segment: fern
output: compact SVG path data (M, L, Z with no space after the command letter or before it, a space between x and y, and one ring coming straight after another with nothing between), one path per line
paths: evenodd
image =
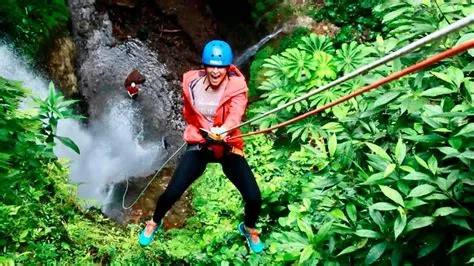
M313 56L316 56L319 52L323 52L331 54L334 53L334 49L332 41L328 38L324 36L318 35L314 34L316 33L312 33L308 36L306 36L301 39L302 44L301 42L297 47L301 49L313 54Z

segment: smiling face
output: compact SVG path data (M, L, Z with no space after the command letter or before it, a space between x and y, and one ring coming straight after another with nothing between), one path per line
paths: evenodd
M219 86L227 75L228 67L205 66L205 70L211 87L214 89L218 88Z

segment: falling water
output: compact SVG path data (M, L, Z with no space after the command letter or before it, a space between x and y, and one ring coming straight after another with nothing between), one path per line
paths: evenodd
M259 42L245 50L242 54L238 56L234 62L235 65L239 67L243 67L241 66L246 63L251 57L255 55L259 48L261 47L284 30L283 26L282 28L279 29L261 39Z
M107 206L110 195L114 185L130 177L147 176L153 172L166 153L161 143L142 144L141 138L143 127L143 122L134 102L125 96L107 100L102 117L90 122L87 128L75 120L60 120L57 134L71 138L79 147L81 151L80 156L60 143L55 147L55 154L59 157L65 157L70 159L70 182L78 185L78 192L81 199L87 200L94 205ZM0 44L0 76L7 79L23 81L23 86L32 90L32 94L44 98L47 94L47 83L44 78L28 67L21 57L15 54L11 48L4 44ZM107 214L108 210L102 209Z
M294 28L300 26L302 26L297 23L295 23L289 22L291 23L287 23L283 26L272 33L262 38L259 42L252 46L248 48L240 55L235 59L234 64L239 67L242 67L251 57L255 55L258 50L269 41L278 35L283 32L288 32L292 30Z

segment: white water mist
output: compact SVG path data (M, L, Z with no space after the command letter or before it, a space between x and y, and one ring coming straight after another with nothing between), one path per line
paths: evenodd
M55 154L59 157L68 157L71 162L71 172L70 181L78 185L78 191L80 199L91 200L101 206L107 206L112 185L132 177L146 176L154 172L165 153L162 143L141 144L141 130L143 126L141 117L134 107L134 102L124 95L124 97L107 102L103 116L91 122L86 126L81 125L77 120L63 120L59 122L57 134L71 138L80 147L81 155L77 154L62 144L58 144L55 149ZM7 45L0 45L0 76L7 79L23 81L23 86L31 89L34 95L44 98L47 94L47 81L33 70Z

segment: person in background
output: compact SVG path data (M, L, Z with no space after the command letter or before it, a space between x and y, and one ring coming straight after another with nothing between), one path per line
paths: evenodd
M143 246L149 245L152 241L156 230L161 227L164 215L181 196L189 186L203 174L208 163L216 162L221 164L224 174L236 187L242 196L245 203L245 218L237 227L238 232L245 236L251 250L257 253L261 252L264 246L255 227L261 208L262 200L259 188L242 150L245 142L240 138L229 138L241 134L240 129L228 130L240 124L246 109L248 89L244 76L232 63L233 57L231 48L228 43L220 40L213 40L206 44L202 53L202 59L203 69L187 71L183 76L183 88L184 102L183 115L187 125L184 132L184 139L187 143L187 147L166 189L158 199L153 218L146 222L146 226L139 236L139 243Z
M130 98L135 99L137 98L140 91L141 90L139 86L144 84L146 82L146 78L136 69L133 69L128 75L124 82L124 87L125 87Z
M135 100L138 96L138 94L140 90L137 85L133 82L127 87L127 92L131 99Z

